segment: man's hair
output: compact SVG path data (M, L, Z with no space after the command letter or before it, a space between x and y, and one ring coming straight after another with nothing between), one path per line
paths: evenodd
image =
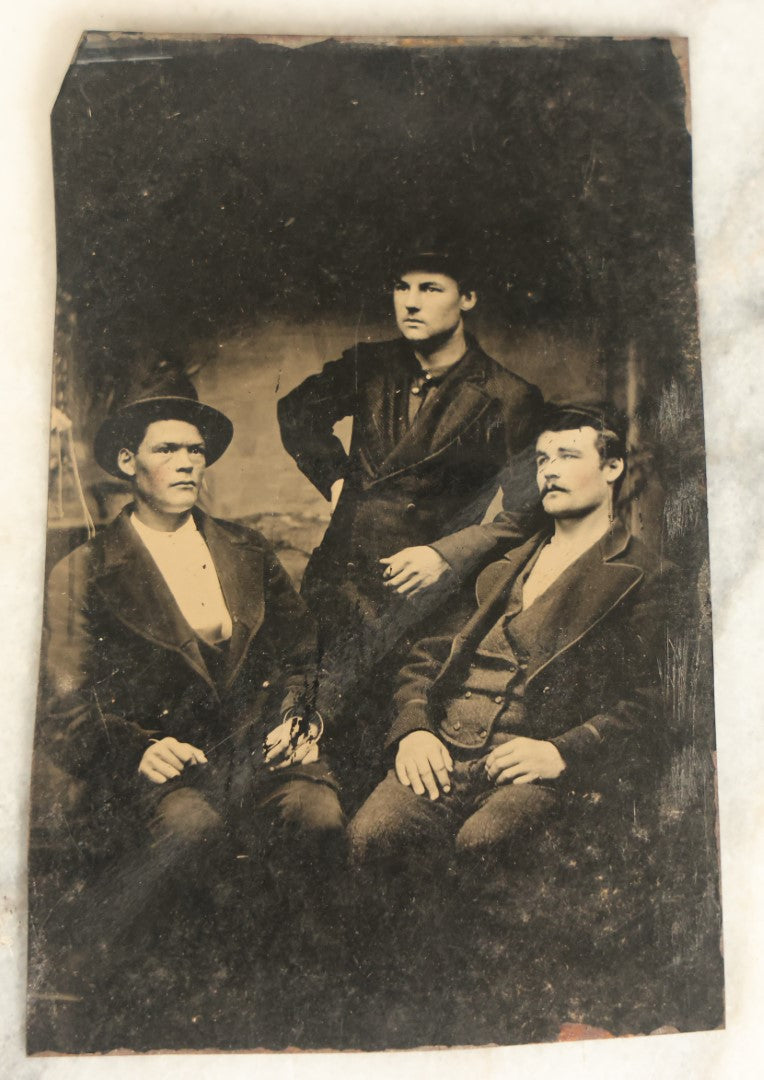
M447 250L423 250L404 253L395 262L392 275L393 283L409 273L419 272L444 274L454 280L461 296L476 291L475 271L469 260L463 255Z
M538 436L548 431L575 430L584 427L592 427L597 435L596 444L603 465L610 459L619 459L623 461L624 468L620 476L613 484L614 500L617 500L627 472L628 460L627 434L628 420L622 412L607 402L596 403L573 403L559 404L549 403L544 409L538 431Z
M130 417L125 417L119 433L119 451L126 449L135 455L143 441L150 425L156 422L179 419L177 412L173 410L172 406L168 406L164 410L160 410L154 415L147 416L143 414ZM120 475L126 476L120 468Z

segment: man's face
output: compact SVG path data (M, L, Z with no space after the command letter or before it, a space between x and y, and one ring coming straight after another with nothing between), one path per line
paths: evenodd
M401 276L394 285L394 306L397 324L404 337L413 343L424 342L440 336L447 337L461 324L463 313L472 309L477 299L474 292L460 293L456 280L444 274L427 272L413 271Z
M613 485L624 470L623 459L615 458L603 461L598 448L598 433L589 426L570 430L544 432L538 439L536 448L537 480L544 510L555 518L583 517L604 505L610 506L610 494Z
M118 459L119 468L133 479L133 489L137 501L142 501L154 511L164 514L181 514L191 509L197 501L206 466L204 441L198 429L190 423L179 420L162 420L150 423L136 452L125 449L121 450Z

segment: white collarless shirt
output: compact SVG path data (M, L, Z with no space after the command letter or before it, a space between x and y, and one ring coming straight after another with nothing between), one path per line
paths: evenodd
M152 529L141 523L133 512L130 516L130 521L138 536L150 553L187 622L200 638L212 645L227 641L232 636L232 622L209 550L192 517L178 531L168 532Z

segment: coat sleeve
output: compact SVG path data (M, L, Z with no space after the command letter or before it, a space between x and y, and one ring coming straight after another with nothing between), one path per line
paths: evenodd
M443 557L458 577L463 579L476 570L527 539L542 526L544 518L539 499L535 471L535 442L543 401L540 391L534 386L528 385L520 397L516 395L502 400L501 423L493 436L501 441L501 453L505 464L498 477L502 492L502 510L492 522L472 525L442 538L430 545Z
M666 759L671 740L669 718L672 677L669 670L676 651L687 638L687 578L675 567L671 566L661 573L649 576L642 585L620 633L611 635L603 647L603 663L611 668L611 691L585 721L551 739L566 763L566 776L570 782L604 779L612 783L625 776L634 776L648 772Z
M332 431L338 420L355 414L358 371L357 348L345 352L340 359L326 364L320 373L309 377L278 402L277 411L283 445L303 473L328 501L331 497L331 487L335 481L344 477L347 464L347 454L339 438Z
M393 749L402 738L416 730L425 730L438 734L438 706L434 692L435 684L451 652L455 639L468 620L475 607L474 596L470 590L462 593L447 614L442 615L433 634L419 640L411 652L410 659L399 673L394 699L394 719L386 740L386 749Z
M74 776L88 779L94 771L133 774L152 738L162 737L160 732L115 712L104 686L108 685L108 664L91 594L87 558L80 549L55 566L49 578L43 639L44 748L55 762Z

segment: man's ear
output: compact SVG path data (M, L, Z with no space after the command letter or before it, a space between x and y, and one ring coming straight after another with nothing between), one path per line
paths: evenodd
M474 289L461 294L460 301L460 310L465 313L473 309L477 302L477 295Z
M606 473L606 479L609 484L614 484L622 475L624 471L625 465L623 458L614 457L606 460L603 466Z
M134 452L126 448L122 448L118 453L117 460L118 467L122 473L129 477L133 477L136 471L135 462L135 456Z

